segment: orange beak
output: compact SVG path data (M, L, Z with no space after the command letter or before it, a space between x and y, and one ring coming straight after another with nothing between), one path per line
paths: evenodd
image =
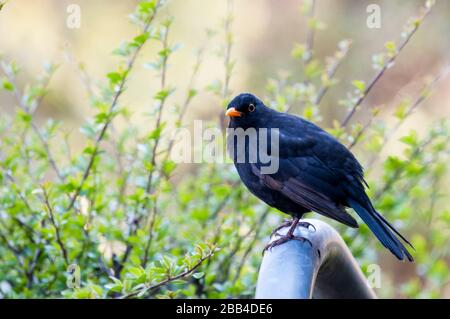
M226 112L225 115L231 117L241 117L242 115L242 113L238 111L233 107L229 108Z

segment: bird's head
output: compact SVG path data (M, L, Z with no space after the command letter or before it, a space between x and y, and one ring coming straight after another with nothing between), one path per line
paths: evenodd
M242 93L235 97L229 104L226 111L225 115L230 117L230 127L250 127L252 126L263 118L266 112L271 109L266 107L262 101L252 94L248 93Z

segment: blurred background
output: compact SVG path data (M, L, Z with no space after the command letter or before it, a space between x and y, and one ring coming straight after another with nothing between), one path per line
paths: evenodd
M18 86L22 86L43 73L46 63L53 63L59 66L49 84L49 90L35 116L37 123L43 123L49 118L63 120L63 131L72 132L70 139L74 150L81 150L86 143L78 128L97 111L91 107L88 89L104 82L105 76L120 60L110 53L125 39L133 38L139 28L129 22L128 16L134 9L139 1L107 0L9 0L0 11L0 54L3 59L18 62L22 70L17 79ZM417 15L424 1L416 0L376 1L344 0L340 1L318 0L315 6L315 16L321 24L314 37L314 58L322 62L334 54L340 41L346 39L351 40L352 46L336 73L337 83L325 95L320 105L323 127L332 127L334 122L343 120L348 111L338 102L354 89L353 80L369 81L374 75L372 55L384 51L386 41L400 42L403 26L409 17ZM237 0L232 3L233 22L230 29L233 35L232 59L235 63L229 85L229 97L244 91L266 98L269 79L280 79L288 74L295 81L301 81L305 65L291 55L295 43L305 43L307 35L307 20L300 10L303 0ZM198 95L192 104L185 120L187 125L196 119L216 119L223 110L223 100L207 88L224 77L222 22L227 11L227 0L171 0L157 19L174 16L169 42L180 46L170 59L167 78L171 85L179 89L170 98L169 107L182 104L197 50L203 48L205 52L196 83ZM423 86L424 78L438 74L450 60L450 1L437 1L436 5L395 61L363 102L362 110L353 118L364 123L370 119L369 108L378 107L385 126L391 126L396 122L391 113L403 99L417 97ZM151 112L160 78L145 66L159 50L159 44L150 42L140 55L120 102L132 113L131 122L145 130L153 125L143 114ZM433 92L399 129L382 150L382 157L401 154L403 149L398 139L413 129L422 137L438 119L450 118L450 79L445 78L438 83ZM396 263L390 256L381 255L382 270L389 269L389 282L394 282L381 295L403 297L406 293L395 290L395 281L404 282L416 270L411 266ZM17 104L12 94L2 90L0 94L0 116L13 115ZM366 20L369 14L366 10L371 3L381 7L381 28L367 28ZM67 27L68 9L69 4L78 4L81 10L81 24L79 28ZM447 282L439 282L439 297L450 297L450 287ZM371 180L381 179L382 160L371 171ZM176 181L188 175L195 176L196 171L186 168L176 177ZM356 153L364 164L370 157L361 148ZM444 224L447 228L442 230L447 243L450 225ZM177 115L167 111L163 117L169 120ZM125 128L128 122L118 120L117 128ZM449 210L448 195L441 209ZM448 173L441 186L449 188ZM445 257L444 268L448 269L449 259Z
M50 116L65 120L67 127L77 127L90 112L89 101L76 67L81 63L93 81L101 81L117 60L111 53L124 38L132 36L137 29L126 18L138 1L103 0L87 1L55 1L47 0L27 1L8 1L1 13L0 25L1 51L5 58L17 60L23 68L22 82L30 75L42 73L43 65L50 61L61 66L51 82L51 90L37 116L45 118ZM322 59L333 54L339 41L351 38L353 45L348 57L338 71L339 84L328 93L322 103L322 113L329 124L333 118L341 119L343 115L338 103L352 87L351 79L369 80L373 73L371 55L383 50L384 42L399 39L402 27L410 16L416 15L423 1L342 1L320 0L316 6L316 17L326 25L326 29L315 34L314 53ZM236 64L229 89L234 93L249 91L263 96L268 79L276 77L284 71L302 73L301 65L290 56L293 44L305 41L306 19L300 15L300 0L253 0L233 2L234 21L232 27L235 43L232 54ZM369 106L382 105L385 110L405 96L414 95L420 88L422 77L436 73L449 60L450 42L446 34L450 29L450 2L440 1L394 65L377 85L366 101ZM171 1L165 13L176 17L171 35L172 42L181 44L181 48L171 59L168 77L174 85L181 88L187 85L194 54L206 41L206 31L219 28L227 5L226 1L187 0L183 1ZM425 128L432 119L450 116L449 81L445 81L437 93L426 102L402 129L408 130L408 125L418 129ZM140 68L131 79L125 101L136 115L149 107L157 79L150 71ZM222 59L213 55L219 50L221 38L217 37L206 45L209 53L199 74L198 86L203 88L222 76ZM202 94L192 108L192 119L220 113L218 102L209 94ZM367 6L374 3L381 6L381 29L371 29L366 26ZM81 28L70 29L66 26L67 8L73 2L81 7ZM2 111L11 112L11 98L1 92ZM148 62L145 57L156 49L150 45L139 60L141 64ZM68 55L73 63L67 63Z

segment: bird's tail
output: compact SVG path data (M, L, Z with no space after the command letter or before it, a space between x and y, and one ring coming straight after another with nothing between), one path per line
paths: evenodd
M399 260L402 260L406 257L410 261L414 260L412 256L396 236L397 235L414 249L410 242L403 237L383 216L376 211L370 203L367 205L361 205L357 200L349 199L349 204L369 227L374 234L386 248L390 250Z

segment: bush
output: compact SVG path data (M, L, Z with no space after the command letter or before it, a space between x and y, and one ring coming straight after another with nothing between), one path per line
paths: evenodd
M171 133L175 128L184 126L186 110L195 102L198 94L214 94L221 102L218 107L224 108L232 95L229 86L234 68L231 6L217 35L223 36L224 77L203 90L194 84L208 50L200 49L185 89L177 89L185 95L184 104L173 107L171 98L175 90L166 76L168 64L178 47L172 44L170 33L173 21L160 11L166 5L164 0L140 1L131 19L141 30L134 38L124 43L114 52L121 60L117 68L109 73L100 89L89 92L95 115L79 129L84 136L85 146L80 152L73 150L69 134L64 129L64 124L49 118L44 125L38 124L34 115L49 89L48 84L57 67L53 65L46 66L44 75L24 88L19 87L16 79L21 70L16 63L2 59L1 64L4 75L1 81L3 89L16 97L18 106L13 117L3 115L0 120L0 242L0 293L2 297L132 298L137 297L172 298L249 298L253 296L263 246L273 227L279 223L282 215L255 199L241 184L232 164L203 164L196 166L195 174L187 174L176 180L172 177L180 170L169 154L175 145ZM400 139L404 146L403 156L380 157L382 149L398 129L422 103L446 73L446 68L426 84L418 96L400 103L393 114L394 124L378 109L372 108L368 121L362 124L353 120L372 88L393 64L432 7L433 2L427 2L420 15L407 23L399 44L388 42L384 52L373 56L375 74L371 82L353 81L354 90L340 104L346 115L341 122L335 121L329 131L367 162L366 169L370 187L369 194L378 209L411 238L416 249L414 265L401 265L408 270L407 278L398 285L391 282L393 272L383 267L383 287L377 292L382 296L423 297L440 297L449 278L448 263L449 249L447 244L450 219L448 188L444 180L447 172L449 131L446 121L435 123L424 137L413 131ZM312 37L324 25L314 17L312 1L304 1L303 13L310 19L307 42L295 45L291 55L303 65L304 73L299 80L295 74L268 80L265 101L273 107L286 111L295 105L303 117L320 123L322 119L320 105L322 98L336 83L335 74L351 47L351 40L340 41L336 54L324 62L314 55ZM138 66L135 62L148 42L157 43L160 49L146 66L152 69L160 80L160 86L154 89L154 108L147 116L153 127L147 131L134 124L129 109L120 102L126 92L128 80ZM337 227L364 270L371 264L383 262L384 250L364 225L357 231L332 223ZM128 125L121 130L115 127L116 121L125 121ZM224 125L221 119L210 119L209 125ZM166 120L164 113L172 113L172 121Z

